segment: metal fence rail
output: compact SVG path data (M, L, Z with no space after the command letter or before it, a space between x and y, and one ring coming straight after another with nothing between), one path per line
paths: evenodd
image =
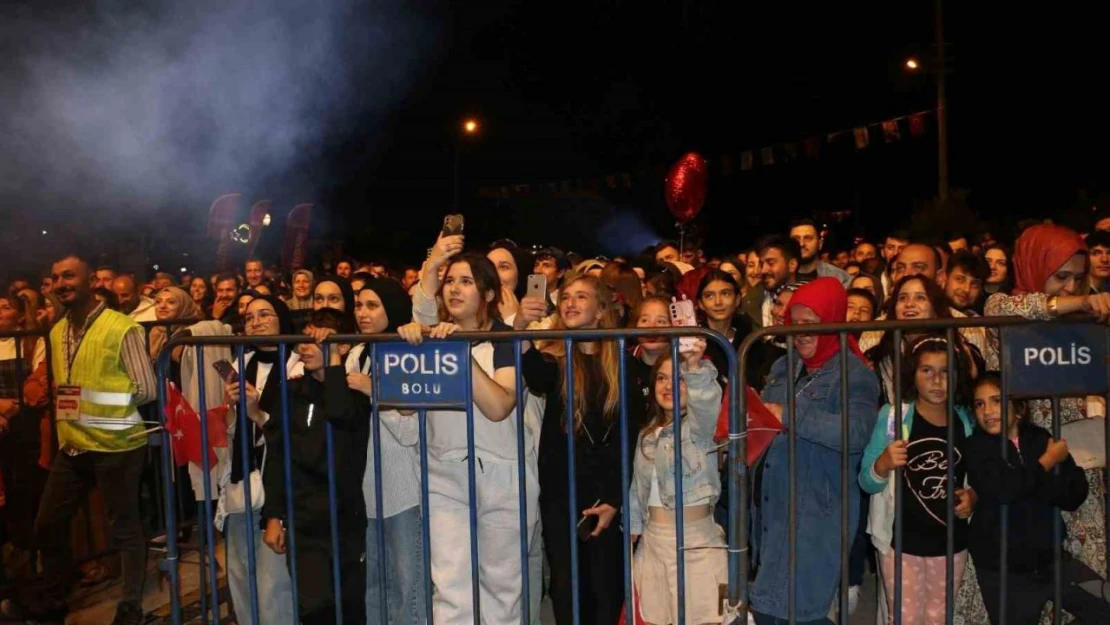
M680 363L678 337L697 335L721 347L728 359L729 438L727 463L728 529L728 606L739 609L741 620L746 616L751 563L749 557L749 504L747 456L747 422L739 416L747 413L746 398L737 381L745 379L748 352L753 345L774 336L788 338L804 334L835 334L840 344L840 431L841 441L839 465L841 496L839 550L839 614L848 614L848 559L856 528L849 525L848 493L854 485L859 467L851 467L848 449L848 335L871 330L891 331L897 346L906 334L926 331L942 333L948 340L947 355L953 361L956 332L961 328L986 327L1000 334L1001 362L1006 362L1007 329L1039 323L1017 318L967 318L907 322L901 321L821 324L767 328L748 336L739 348L739 355L722 335L700 328L657 328L638 330L544 331L459 333L441 343L511 342L515 347L517 443L519 485L518 499L521 527L520 557L522 577L522 624L536 622L537 615L529 613L529 595L539 590L530 587L527 512L529 493L525 492L524 467L525 448L524 389L520 345L523 340L563 341L569 355L578 341L615 340L623 353L629 340L661 336L670 340L673 363ZM789 612L783 619L796 623L795 605L798 527L797 522L797 419L793 376L788 376L783 419L786 429L790 477L789 500ZM437 405L433 408L466 411L468 488L471 506L469 517L471 574L474 622L480 622L479 572L475 480L474 416L469 371L466 367L466 401L462 404ZM168 354L174 346L230 345L243 372L244 350L252 346L277 344L279 362L284 362L289 347L312 340L305 336L270 336L266 337L184 337L171 339L158 365L159 376L162 381L168 369ZM277 381L281 386L281 443L286 451L283 468L287 488L288 545L293 592L294 614L298 614L295 527L292 493L291 443L286 371L278 365ZM172 622L181 623L178 568L179 560L173 492L174 484L168 479L172 466L168 434L163 432L164 487L166 491L167 544L166 570L171 584ZM442 536L431 537L429 524L427 404L418 409L422 517L426 578L431 576L430 557L432 540L451 540ZM575 441L573 428L568 428L568 473L571 516L569 522L573 616L575 623L583 622L578 597L575 472ZM622 435L622 527L626 539L630 534L629 487L631 480L631 455L626 443L630 426L624 392L620 394L620 424ZM413 406L372 401L369 415L374 456L376 510L382 514L380 409L407 409ZM902 489L895 488L894 550L896 554L894 580L894 623L901 623ZM953 622L955 593L953 573L954 513L954 487L948 488L946 600L946 622ZM327 428L328 493L333 553L339 553L333 438L329 422ZM325 345L325 359L329 344L367 344L374 362L380 345L401 342L396 335L331 335ZM685 597L684 533L681 486L676 489L676 525L678 566L677 597ZM252 622L258 623L258 595L253 540L247 540ZM1061 618L1062 579L1060 546L1057 540L1055 558L1055 621ZM624 541L624 590L626 605L632 606L631 543ZM1002 367L1002 428L1005 433L1009 418L1010 372ZM1008 536L1004 530L1001 537L1001 606L1005 610ZM202 574L215 581L214 533L210 523L206 529L209 569ZM896 436L902 439L901 389L895 383L893 401ZM332 573L335 585L338 624L343 622L338 558L333 559ZM240 391L238 418L240 432L247 432L245 384ZM568 357L564 373L567 383L567 406L573 405L573 362ZM799 357L791 340L786 340L787 371L793 371ZM681 440L681 408L676 400L672 424L677 442ZM953 458L954 418L948 421L947 459ZM211 496L208 456L202 453L205 492ZM1053 398L1053 435L1059 437L1059 401ZM675 445L676 484L681 485L681 445ZM431 579L426 579L424 600L431 616L432 592ZM377 545L366 545L385 554L384 532L378 532ZM619 376L622 392L629 376L622 358ZM247 528L257 525L256 513L246 506ZM218 615L218 599L213 582L211 601L212 616ZM894 380L901 379L901 358L893 358ZM203 389L205 372L202 355L198 360L198 378ZM955 389L955 367L948 367L949 390ZM679 622L685 622L685 600L678 601ZM954 414L955 396L949 391L948 414ZM948 461L948 484L954 481L954 464ZM160 384L159 409L166 403L164 385ZM681 373L674 366L672 382L677 389ZM202 440L208 440L206 419L201 419ZM243 480L247 502L251 501L249 479ZM381 376L374 376L375 398L380 391ZM898 484L903 472L897 469L890 478ZM247 453L246 435L236 441ZM379 588L385 606L389 600L383 586ZM1006 529L1007 508L1004 504L1001 519ZM1055 534L1061 536L1061 521L1057 516ZM565 531L549 527L546 531ZM208 623L207 610L202 618ZM206 407L198 406L202 415Z
M524 387L521 360L521 341L563 340L569 354L577 341L615 340L623 355L628 340L643 337L670 338L673 363L672 383L677 390L680 377L678 336L700 336L720 346L728 358L731 431L739 431L736 353L723 335L701 328L658 328L641 330L477 332L458 333L442 343L512 342L515 351L518 475L521 528L522 624L537 622L538 615L529 614L530 593L537 591L529 586L529 556L524 465ZM466 410L471 574L474 623L481 623L475 470L474 409L469 367L465 367L466 400L461 404L440 404L433 408ZM164 380L169 368L169 354L175 346L231 345L243 372L244 350L249 346L277 345L279 363L284 363L288 347L313 341L305 335L241 337L176 337L168 343L158 363L160 415L166 401ZM293 588L293 613L298 615L295 513L293 509L290 425L286 369L277 365L281 395L281 427L287 495L289 569ZM181 622L179 559L172 482L167 478L172 470L168 433L163 431L164 486L166 490L167 548L165 567L171 586L171 621L176 625ZM572 563L571 577L574 624L582 623L578 595L574 428L568 427L568 472L571 516L568 520ZM375 498L379 515L383 509L379 409L406 409L414 406L372 401L370 415L375 467ZM730 517L728 556L731 606L739 604L739 556L741 552L739 516ZM335 344L367 344L374 362L379 344L402 342L398 335L331 335L325 343L325 360ZM331 532L334 553L339 554L332 426L326 422ZM630 451L627 446L628 408L623 391L620 395L622 462L622 501L625 512L629 509ZM429 510L428 491L427 404L418 408L422 506ZM422 514L426 572L425 600L431 620L432 597L429 517ZM258 624L256 561L252 540L247 540L252 622ZM679 565L678 597L686 595L682 547L684 539L681 511L676 515L677 553ZM631 543L624 540L625 605L632 606ZM338 557L333 557L333 575L337 609L336 624L343 623ZM729 461L738 476L743 471L738 438L729 437ZM213 527L207 526L210 570L201 573L216 581ZM567 357L565 373L567 384L567 405L574 405L573 360ZM245 384L240 387L238 419L240 432L247 432ZM675 439L681 441L681 408L676 392L673 419ZM211 494L209 455L202 453L205 494ZM675 445L676 484L681 485L681 445ZM204 388L203 350L198 349L198 386ZM218 618L218 597L213 582L211 601L212 621ZM247 528L255 527L257 513L246 506ZM627 375L622 358L619 374L621 391L625 389ZM740 507L737 489L729 493L731 509ZM378 532L378 555L385 554L384 532ZM622 514L624 537L630 536L630 518ZM682 511L682 486L676 488L676 510ZM207 421L201 418L201 440L208 441ZM375 398L380 392L381 376L374 376ZM249 479L244 479L245 499L251 501ZM680 621L684 621L684 601L679 601ZM207 623L210 617L206 609L201 619ZM245 435L238 441L246 452ZM378 590L386 601L384 585ZM206 406L197 407L204 414ZM206 497L206 508L212 497Z
M848 556L855 528L849 526L849 489L855 480L848 454L847 336L874 330L892 332L898 356L893 359L894 394L892 407L896 440L903 440L901 353L904 336L910 332L943 332L946 339L948 363L954 362L955 334L959 329L984 327L999 333L1002 405L1001 409L1002 433L1008 432L1011 370L1007 366L1007 329L1044 323L1017 317L974 317L905 321L884 320L859 323L846 322L767 327L754 332L745 339L739 348L740 379L746 379L749 350L758 342L778 337L786 339L787 372L794 372L798 359L792 338L801 335L837 335L840 343L841 454L840 555L839 614L848 615ZM954 449L956 367L948 366L947 480L946 594L945 621L949 625L953 624L955 595L954 580ZM788 623L795 624L796 549L797 445L794 377L792 373L787 379L786 435L789 441L789 556ZM891 620L897 625L902 623L903 489L896 487L894 530L894 613ZM741 506L730 496L730 518L738 518L740 544L749 544L749 515L747 483L742 469L730 472L730 495L734 487L740 494ZM1062 617L1063 578L1061 562L1062 518L1056 514L1054 524L1054 579L1053 622L1058 625ZM1002 530L1000 538L1000 623L1005 625L1007 600L1008 504L1001 504ZM733 581L740 583L739 595L747 597L751 563L746 549L740 556L741 573L735 580L730 575L730 597L734 597ZM746 457L746 419L730 429L730 437L739 439L738 457ZM1050 397L1052 410L1052 437L1060 438L1059 396ZM1103 469L1104 510L1110 510L1110 485ZM1110 561L1110 520L1103 518L1107 539L1107 561ZM747 414L746 396L739 394L739 414ZM896 468L889 479L900 485L903 470ZM1002 454L1004 458L1010 441L1001 435ZM1105 450L1110 450L1110 428L1106 428ZM1104 367L1110 379L1109 362L1090 364ZM1110 332L1108 328L1103 339L1110 347ZM1110 393L1104 393L1110 406ZM1061 319L1051 323L1070 323Z

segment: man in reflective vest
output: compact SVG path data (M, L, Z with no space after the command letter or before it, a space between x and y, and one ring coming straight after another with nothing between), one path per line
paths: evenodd
M146 439L145 426L136 408L156 398L157 383L147 351L142 327L125 315L108 309L93 296L90 264L73 254L53 263L54 292L68 312L51 330L52 369L56 388L55 414L60 449L53 463L41 501L36 524L36 540L43 557L45 583L41 596L20 605L5 606L9 616L43 621L64 620L67 611L66 597L73 567L69 541L71 520L94 482L101 487L114 542L122 557L123 594L112 625L137 625L143 621L141 604L145 567L145 545L139 511L139 484L144 462Z

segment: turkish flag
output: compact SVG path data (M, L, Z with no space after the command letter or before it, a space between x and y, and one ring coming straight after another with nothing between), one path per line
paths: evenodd
M747 454L746 465L752 468L777 434L784 430L782 423L764 404L758 394L749 386L745 384L747 416ZM716 441L727 440L729 433L729 411L730 407L729 396L726 389L714 437Z
M164 410L166 431L170 434L173 454L178 466L183 466L190 462L203 468L201 424L198 414L187 402L175 385L167 383L167 398ZM219 462L213 447L227 447L226 405L207 411L208 429L208 441L207 450L210 468Z
M633 618L630 623L627 617L627 603L623 606L618 619L618 625L646 625L641 612L638 590L633 583L632 595L633 607Z

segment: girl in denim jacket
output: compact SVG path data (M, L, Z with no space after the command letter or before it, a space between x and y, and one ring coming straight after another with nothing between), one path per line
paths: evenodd
M718 611L718 586L727 582L726 543L723 529L715 523L712 512L721 492L713 434L722 402L722 390L716 381L717 371L711 361L703 358L707 342L697 338L693 350L683 355L678 402L681 413L682 479L684 517L685 591L686 623L720 622ZM643 537L634 556L633 573L643 617L647 623L661 625L678 622L676 500L673 412L676 400L673 385L671 356L665 355L656 362L649 377L653 390L649 398L648 412L649 422L640 433L634 461L634 478L630 490L630 525L634 540Z
M896 420L890 403L883 407L862 461L859 482L865 492L872 495L868 531L880 556L880 570L886 597L888 622L894 623L894 578L896 555L893 544L895 486L903 489L902 599L901 614L904 625L929 625L945 623L948 483L947 462L954 462L956 484L966 483L967 463L964 458L964 441L972 433L973 422L965 406L969 397L970 377L962 350L955 349L956 389L948 389L948 344L946 338L926 335L915 343L905 358L901 383L907 402L902 409L902 437L895 437ZM968 532L967 519L974 509L975 497L973 490L961 488L953 492L955 508L953 577L955 590L960 587L967 558ZM946 457L949 417L960 419L955 428L952 459ZM947 410L948 392L956 393L956 415L949 415ZM890 478L894 469L902 469L900 485Z

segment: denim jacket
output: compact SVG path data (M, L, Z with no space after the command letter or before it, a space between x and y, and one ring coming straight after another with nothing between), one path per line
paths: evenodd
M681 421L683 477L683 499L684 507L695 501L702 501L714 506L721 492L716 449L713 436L722 403L722 389L716 381L718 373L712 362L705 358L697 371L689 371L683 366L681 372L688 394L686 416ZM649 499L654 468L659 485L660 499L667 510L675 510L674 425L667 425L660 431L641 434L634 450L634 478L630 487L630 529L633 534L641 534L647 521Z
M890 443L889 432L893 429L889 422L893 417L891 404L885 404L880 411L869 442L864 453L858 476L859 483L864 492L871 495L867 531L875 548L884 555L890 551L893 540L893 529L895 504L894 481L880 477L874 470L874 464ZM912 430L915 412L913 403L903 403L902 418L903 439L908 439ZM973 431L973 421L966 409L957 405L956 411L966 436L970 436Z
M802 364L789 373L785 355L773 365L762 394L763 402L783 405L783 424L789 427L787 411L787 375L801 376L795 387L796 481L796 544L795 609L798 622L822 619L828 614L839 583L842 491L841 486L841 367L839 353L818 369L802 375ZM755 611L784 619L788 616L788 595L791 582L789 562L789 434L777 435L764 456L761 501L758 508L753 506L752 533L758 572L750 592L750 601ZM856 356L848 354L848 447L850 467L857 467L874 423L880 385L874 373ZM846 497L849 515L848 536L854 536L858 523L860 491L851 480Z

